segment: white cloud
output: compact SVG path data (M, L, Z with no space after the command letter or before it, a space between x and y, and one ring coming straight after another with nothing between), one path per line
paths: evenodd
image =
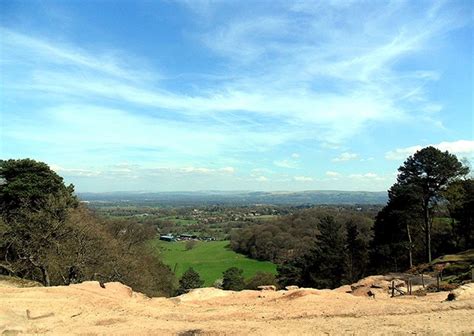
M292 158L297 159L300 157L300 154L296 153L292 153L291 156Z
M201 173L206 174L212 172L213 172L213 170L208 168L196 167L185 167L180 170L186 173Z
M341 174L337 172L332 171L328 171L324 174L326 174L326 176L333 177L339 177Z
M259 182L264 182L268 181L268 178L264 176L260 176L254 179Z
M404 148L400 148L390 151L385 154L385 158L389 160L401 160L405 159L409 156L422 149L428 146L432 146L442 151L447 151L454 154L461 155L474 156L474 141L470 140L458 140L460 141L446 142L441 142L441 143L422 146L420 145L412 146Z
M346 161L357 159L359 155L355 153L346 152L342 152L338 157L332 159L333 162L337 162Z
M285 159L283 160L278 160L273 162L274 165L283 168L287 168L294 169L298 167L298 163L296 161L292 160Z
M217 170L221 172L233 174L235 172L235 168L231 167L224 167Z
M311 182L315 180L311 177L303 176L296 176L292 178L294 179L293 180L297 181L298 182Z

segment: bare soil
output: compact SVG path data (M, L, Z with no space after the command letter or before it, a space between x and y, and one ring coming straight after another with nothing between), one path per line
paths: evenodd
M43 334L66 335L284 335L358 335L415 334L419 335L474 334L474 286L468 285L456 292L456 301L446 301L447 292L434 293L423 296L406 296L391 298L383 292L375 297L359 296L348 293L350 287L346 286L337 290L298 289L289 291L248 291L236 292L207 288L195 290L188 294L175 298L148 298L119 283L107 283L102 289L96 281L69 286L24 288L0 286L0 333L4 335Z

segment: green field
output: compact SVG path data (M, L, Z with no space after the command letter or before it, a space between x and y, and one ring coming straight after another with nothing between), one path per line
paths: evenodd
M222 273L227 269L231 267L237 267L243 269L245 278L249 278L259 271L266 272L270 272L276 274L276 265L270 262L264 262L251 259L243 255L236 253L230 249L226 248L230 241L199 242L192 250L185 251L185 242L165 242L155 239L152 243L154 247L162 257L164 262L171 267L175 271L178 278L191 266L200 274L201 278L205 281L204 286L211 286L216 279L222 278Z

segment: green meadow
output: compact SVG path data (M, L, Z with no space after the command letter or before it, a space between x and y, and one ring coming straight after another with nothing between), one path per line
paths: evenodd
M270 272L276 274L276 265L270 262L258 261L237 253L228 248L229 241L212 241L208 242L202 241L197 242L197 245L192 250L185 250L185 241L175 242L166 242L155 239L152 243L154 249L161 255L164 262L172 268L178 278L191 266L200 274L201 278L205 281L204 286L212 286L215 280L221 278L224 271L231 267L235 267L243 269L245 278L249 278L258 272Z

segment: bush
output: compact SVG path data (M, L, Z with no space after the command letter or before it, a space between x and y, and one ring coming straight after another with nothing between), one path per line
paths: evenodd
M232 267L228 269L223 273L223 289L226 290L230 290L239 291L244 289L245 288L245 284L243 276L243 270L235 267Z
M187 251L192 250L195 246L196 248L197 242L198 241L192 240L188 240L187 242L186 240L185 246L185 250Z

